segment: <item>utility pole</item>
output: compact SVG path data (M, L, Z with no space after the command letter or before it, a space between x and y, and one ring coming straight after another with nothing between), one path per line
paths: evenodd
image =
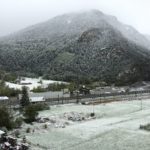
M58 95L58 105L59 103L59 93Z
M92 111L91 115L92 117L95 116L94 105L94 98L92 98Z
M142 97L141 100L141 110L143 110L143 106Z
M101 94L102 96L101 91L101 86L100 89L100 105L101 103Z
M77 91L76 96L77 96L76 99L76 103L79 103L79 91Z

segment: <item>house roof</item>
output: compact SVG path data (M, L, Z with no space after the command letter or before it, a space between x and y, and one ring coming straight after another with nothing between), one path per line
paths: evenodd
M63 91L57 91L51 92L53 91L47 91L49 92L44 92L36 93L30 92L29 95L31 97L43 97L47 99L49 98L53 98L64 97L70 97L70 94L64 94Z
M0 100L7 100L10 99L6 96L0 96Z
M9 142L6 142L4 143L8 148L11 144Z
M4 134L5 132L1 130L0 131L0 135Z
M30 97L30 102L44 102L45 100L45 98L43 97Z

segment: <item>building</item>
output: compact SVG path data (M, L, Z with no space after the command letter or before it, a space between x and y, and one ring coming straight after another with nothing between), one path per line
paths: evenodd
M41 103L45 103L46 101L47 100L43 97L30 97L30 102L33 104Z
M29 92L29 97L44 97L46 99L54 98L58 98L59 96L59 98L64 97L70 97L70 94L69 93L65 93L62 91L49 91L47 92L43 92L37 93Z
M3 101L8 100L10 99L6 96L0 96L0 101Z
M5 135L5 132L1 130L0 131L0 138L4 133Z
M79 94L86 95L90 94L90 89L84 86L83 86L79 88Z
M0 96L0 103L4 103L2 104L8 103L9 98L6 96Z
M5 133L4 131L0 130L0 144L2 142L3 136Z

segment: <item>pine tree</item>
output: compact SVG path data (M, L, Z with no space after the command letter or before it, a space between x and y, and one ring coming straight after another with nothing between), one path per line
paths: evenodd
M30 104L30 100L29 99L27 87L23 86L25 87L22 87L22 96L20 102L20 104L23 108L29 105Z

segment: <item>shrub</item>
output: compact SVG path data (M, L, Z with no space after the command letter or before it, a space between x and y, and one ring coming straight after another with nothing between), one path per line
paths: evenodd
M26 131L26 133L30 133L31 132L31 128L27 128Z
M147 125L140 125L140 129L141 129L145 130L150 131L150 124L145 124Z
M21 92L18 90L12 89L8 87L5 85L1 85L1 82L0 85L0 96L6 96L10 97L11 96L16 96Z
M90 116L93 117L95 116L95 113L91 113Z
M48 127L48 125L46 124L44 124L44 129L47 129Z
M20 128L23 122L23 118L21 117L17 118L16 118L15 122L15 126L16 128Z
M0 107L0 127L6 127L8 130L13 128L14 126L13 116L11 115L7 107L3 106L4 107Z
M24 114L25 120L25 122L30 123L31 123L36 120L36 118L38 115L38 113L35 106L34 105L30 105L26 107L25 110Z
M15 130L14 133L17 138L19 138L20 132L19 130Z
M38 116L38 111L47 110L49 109L49 106L46 104L34 104L27 106L24 111L26 112L24 112L25 122L29 123L33 123L31 122L36 121L36 117Z
M36 93L45 92L48 90L44 88L43 88L39 86L37 88L33 88L32 92Z
M48 105L46 104L34 104L34 108L36 111L49 110L50 109Z
M63 83L59 84L60 83L52 83L54 84L49 84L47 89L49 90L47 91L61 91L63 89L67 88L69 86Z

